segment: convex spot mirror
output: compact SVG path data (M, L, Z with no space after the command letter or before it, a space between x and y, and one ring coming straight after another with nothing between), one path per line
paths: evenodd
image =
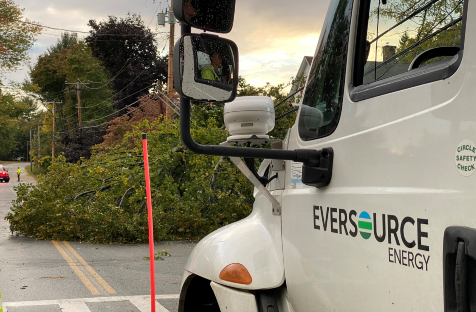
M175 45L174 56L174 89L182 96L196 101L205 102L228 102L235 99L238 85L238 50L236 44L232 41L220 38L218 36L205 34L186 34Z
M176 17L179 21L186 25L196 28L208 31L222 33L226 33L230 32L233 26L235 7L235 0L175 0L173 9Z

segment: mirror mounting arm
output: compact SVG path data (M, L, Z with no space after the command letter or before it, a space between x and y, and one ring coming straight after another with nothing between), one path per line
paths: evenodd
M217 156L239 157L252 158L269 159L290 160L300 162L309 167L319 167L321 159L321 155L322 151L306 149L290 150L265 149L246 147L232 147L213 145L202 145L195 142L191 136L190 125L190 111L191 105L190 100L182 97L180 99L180 128L182 140L187 148L189 148L193 153Z
M332 176L333 158L334 153L332 148L325 148L321 150L300 149L296 150L287 150L265 149L245 147L236 147L212 145L201 145L194 141L191 135L190 120L191 101L183 96L180 96L180 128L182 140L185 146L195 153L207 155L235 157L254 158L284 160L290 160L303 163L303 183L310 186L321 187L327 186L330 182ZM186 25L182 24L181 30L182 36L191 33L191 27Z

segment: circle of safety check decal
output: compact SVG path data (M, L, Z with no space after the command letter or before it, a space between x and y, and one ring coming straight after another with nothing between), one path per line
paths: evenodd
M474 142L470 140L466 139L459 144L456 150L455 157L455 162L457 169L461 175L468 177L474 173L476 165L476 146Z

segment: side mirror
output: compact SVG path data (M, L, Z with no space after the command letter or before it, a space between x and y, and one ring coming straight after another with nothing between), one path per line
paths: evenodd
M235 7L235 0L175 0L173 10L176 17L179 21L188 26L208 31L222 33L226 33L230 32L233 26Z
M238 83L238 50L236 44L232 41L220 38L216 35L200 34L188 34L183 36L175 45L174 56L174 88L183 97L197 101L206 102L228 102L234 100L236 96Z
M305 134L306 137L317 138L319 133L318 134L319 128L323 126L324 117L322 111L316 108L305 105L302 105L300 114L299 115L299 123L298 125L300 134Z

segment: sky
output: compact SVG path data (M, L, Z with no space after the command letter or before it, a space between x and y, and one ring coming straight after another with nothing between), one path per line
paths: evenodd
M330 0L236 0L236 9L234 27L230 33L222 36L235 41L239 48L240 60L240 74L251 84L255 86L263 86L268 82L274 85L282 83L286 84L295 76L304 57L313 55L319 38L320 32ZM168 45L167 34L170 26L162 27L157 26L156 14L170 6L170 0L84 0L80 1L64 0L15 0L16 5L24 9L24 17L46 26L81 31L89 31L88 21L92 19L99 21L107 19L111 15L124 18L129 12L140 14L144 21L157 35L159 52L168 53ZM62 31L44 29L43 33L38 37L36 42L29 52L31 65L35 64L38 56L46 52L47 48L56 42ZM15 72L7 74L4 82L12 81L21 82L27 77L29 68L25 65ZM176 39L178 39L180 31L176 26ZM80 38L86 36L79 34Z

